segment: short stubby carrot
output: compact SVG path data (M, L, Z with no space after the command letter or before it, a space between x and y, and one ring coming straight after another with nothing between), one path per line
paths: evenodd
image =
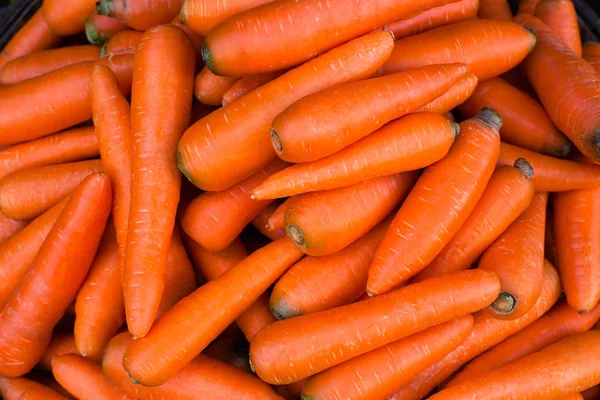
M181 29L168 25L162 25L147 30L134 55L134 72L131 103L131 156L130 208L123 274L123 287L128 329L136 337L143 337L151 326L159 305L164 285L164 273L168 256L168 249L180 195L181 177L176 165L176 151L177 143L189 123L191 110L195 57L191 44L187 36Z
M109 39L117 33L127 29L127 25L123 21L113 18L101 15L100 15L94 10L88 17L85 22L85 31L88 41L93 44L101 46L105 44Z
M182 6L183 0L174 0L170 1L158 0L101 0L96 3L96 10L98 14L118 19L124 22L133 29L140 31L144 31L158 25L170 22L179 12Z
M577 12L571 0L542 0L537 5L534 12L535 17L539 18L546 25L571 49L580 56L582 55L582 46Z
M291 104L305 96L338 84L372 76L390 55L394 41L388 32L376 32L352 41L314 59L288 72L244 96L204 117L189 128L185 133L179 144L178 153L179 168L194 185L204 190L218 191L226 189L254 174L276 157L269 136L269 128L274 118Z
M479 8L477 14L479 18L486 19L498 19L511 21L513 17L509 4L507 0L480 0Z
M473 93L478 84L478 79L476 75L471 72L467 72L462 78L455 82L447 92L419 109L420 112L431 112L441 114L451 113L449 112L466 101Z
M283 228L279 230L273 231L269 231L267 227L269 217L277 210L282 203L282 200L276 200L271 203L256 216L252 221L252 225L263 235L267 237L273 241L285 236L285 231Z
M532 179L536 191L543 192L558 192L575 190L595 187L600 185L600 166L565 160L541 154L516 146L502 142L500 148L500 155L498 161L498 165L513 165L518 158L524 158L530 163L534 171L534 175Z
M495 109L501 114L504 122L500 130L501 140L534 151L564 158L571 149L571 143L554 125L541 105L526 93L513 86L501 78L495 78L479 83L472 96L464 103L458 107L459 113L465 117L469 118L476 114L482 107L490 107Z
M413 278L413 282L423 281L432 277L450 273L470 268L480 255L526 210L534 196L534 188L531 178L535 172L526 160L520 159L515 162L515 166L502 166L497 168L491 178L478 203L458 231L433 261Z
M123 52L129 52L133 53L141 41L143 36L143 32L139 32L135 30L125 30L116 34L108 40L108 42L103 46L102 51L103 56L107 54Z
M333 154L312 162L296 164L274 174L252 190L253 196L258 199L285 197L307 192L333 189L353 185L371 179L424 168L438 161L447 154L459 130L459 125L450 122L440 115L431 113L415 113L393 121L353 144Z
M438 324L478 310L491 303L499 291L499 281L495 274L480 270L471 270L458 273L407 286L399 290L369 299L333 309L276 322L259 332L250 345L251 362L255 371L263 381L273 384L285 384L300 380L375 349Z
M224 330L267 290L288 268L301 258L302 254L288 238L282 238L265 246L252 254L214 280L210 281L182 300L155 322L147 335L132 342L127 351L124 361L124 367L135 380L146 386L156 386L164 383L174 376ZM155 358L156 353L162 355L160 359ZM170 337L169 341L165 342L164 337Z
M481 0L460 0L455 2L425 10L410 17L393 22L389 24L385 25L384 29L393 33L396 39L418 34L438 27L448 25L477 17L477 10Z
M284 71L278 71L274 72L247 76L239 79L228 89L223 93L222 100L222 105L224 106L232 102L238 98L267 83L283 74Z
M396 208L412 189L419 175L417 171L412 171L373 179L351 186L325 191L307 193L299 196L295 199L293 207L287 209L284 216L284 224L287 235L304 253L313 256L325 256L341 250L361 237L374 227Z
M32 218L40 215L68 195L88 176L96 172L102 171L102 163L99 159L31 168L15 172L4 178L0 183L0 208L4 214L11 218L23 220Z
M363 138L389 122L413 112L442 95L459 79L469 71L464 64L451 64L449 65L435 65L381 77L339 85L305 97L297 101L276 117L271 126L270 134L273 147L280 158L290 162L306 162L315 161L337 152Z
M219 106L223 103L223 94L236 82L236 78L223 77L215 75L205 66L196 77L194 84L194 97L203 104Z
M45 0L41 9L44 18L53 32L61 36L67 36L76 34L84 31L86 18L93 12L95 5L95 0Z
M53 329L74 299L89 269L100 241L110 211L111 195L110 180L105 175L98 173L86 178L71 196L41 247L31 268L31 272L26 275L0 315L0 375L13 377L22 375L30 371L41 358L51 338Z
M273 313L279 319L285 319L325 310L352 303L364 293L366 285L368 269L376 248L391 223L392 217L388 215L386 219L362 237L342 250L327 256L317 257L309 256L304 258L289 269L278 281L273 288L270 299L270 306Z
M30 379L21 377L15 378L0 377L0 394L4 400L27 400L67 400L67 397L40 383Z
M530 15L520 14L514 20L535 32L537 39L536 47L523 64L526 75L551 119L554 123L566 136L570 138L579 150L589 158L596 161L600 161L600 97L596 96L600 88L600 77L588 63L570 49L554 32L538 19Z
M460 124L460 132L447 156L425 170L401 207L388 231L377 249L369 270L367 292L372 295L377 295L387 292L416 274L433 260L456 233L477 204L494 170L499 151L500 143L498 131L503 121L498 113L491 109L484 109L475 117Z
M522 14L526 14L533 15L536 7L540 0L521 0L519 1L518 14L516 15Z
M6 216L0 211L0 244L6 241L14 235L20 231L28 225L29 221L25 220L15 220L10 218Z
M467 64L472 72L482 81L499 75L510 70L521 62L529 54L536 44L535 35L511 21L495 20L480 20L476 19L460 22L396 41L392 55L380 70L380 74L388 74L434 64L454 63L458 62Z
M214 27L206 36L202 52L206 65L217 75L236 77L274 71L300 64L324 52L399 19L408 17L421 11L454 2L450 0L405 0L401 1L385 0L365 0L351 4L344 0L307 0L300 2L293 0L277 0L233 16Z

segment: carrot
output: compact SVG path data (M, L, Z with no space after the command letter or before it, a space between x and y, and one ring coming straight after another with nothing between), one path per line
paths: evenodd
M442 114L448 113L456 107L465 102L473 93L478 84L478 79L476 75L470 72L469 72L460 79L445 93L436 99L417 110L423 112L430 112Z
M168 25L163 25L147 30L134 56L134 73L131 106L131 135L132 145L131 156L130 208L123 276L123 285L128 329L136 337L143 337L149 329L156 315L164 286L164 273L168 255L169 240L174 224L181 183L181 178L176 165L176 144L189 122L191 109L194 67L194 53L188 38L181 29ZM154 78L161 76L160 81Z
M585 61L587 61L590 66L592 66L597 73L600 73L600 56L596 56L584 55L583 57Z
M426 10L404 19L393 22L385 26L384 29L393 33L396 39L414 35L442 26L448 25L468 19L476 18L479 5L481 0L460 0L455 2L436 7Z
M96 45L102 46L113 36L117 33L127 29L127 26L124 22L117 19L101 15L100 15L94 10L87 18L85 22L85 30L86 36L89 42Z
M541 0L520 0L519 5L518 11L517 15L524 14L526 14L533 15L536 7L540 1Z
M303 255L288 238L283 238L258 250L215 279L206 284L178 303L169 311L156 321L146 336L131 343L124 358L124 367L135 380L147 386L156 386L162 384L171 378L207 346L210 342L264 293L271 284ZM165 343L164 337L170 337L169 341ZM160 360L156 358L155 354L161 354Z
M460 124L461 131L447 156L426 169L396 215L388 231L377 249L369 270L367 292L373 296L387 292L416 274L428 265L439 254L465 221L478 202L492 174L499 151L499 139L498 130L503 122L498 113L491 109L484 109L475 117Z
M125 52L129 52L133 53L143 37L143 33L133 30L125 30L116 34L109 39L106 43L102 49L102 55L113 53Z
M455 349L467 338L473 327L473 317L469 314L461 317L427 329L424 331L394 342L359 356L327 370L311 378L303 390L302 399L308 400L329 399L383 399L392 394L406 383L414 376L430 365L440 360L450 352Z
M440 115L431 113L415 113L390 123L364 138L333 154L312 162L296 164L276 173L253 189L253 197L260 199L285 197L307 192L332 189L354 185L366 180L424 168L442 159L448 152L459 130L459 125L450 122Z
M487 372L479 377L469 380L446 389L430 397L431 400L450 399L454 400L478 398L493 398L497 399L520 398L527 399L540 398L558 398L580 392L600 383L600 357L596 347L600 344L600 331L589 331L566 338L536 353L494 371Z
M222 105L224 106L245 95L250 92L280 76L283 73L280 71L274 72L247 76L239 79L231 85L231 87L224 92L222 96Z
M184 241L190 257L200 274L205 277L208 281L216 279L226 271L236 265L249 255L242 241L238 238L233 241L226 249L218 252L211 252L205 249L200 245L184 233Z
M252 373L249 362L249 345L245 338L226 338L214 342L203 351L203 354L224 362L250 374Z
M479 8L477 14L479 18L486 19L496 19L512 21L513 16L509 5L507 0L480 0Z
M102 164L100 160L84 161L30 168L12 173L0 182L0 207L5 215L11 218L22 220L36 217L44 212L68 195L88 176L102 170Z
M110 210L111 191L109 179L102 174L94 174L87 178L73 193L41 247L31 268L31 272L26 275L0 315L0 374L6 376L18 376L30 371L41 358L51 338L54 325L59 321L69 305L74 299L88 271L101 238Z
M12 144L38 138L68 128L91 118L90 96L91 76L93 66L97 63L109 66L118 77L122 92L128 92L131 85L132 55L122 55L117 57L104 58L96 62L90 61L74 64L28 80L6 87L0 87L0 142L0 146Z
M157 25L168 23L178 14L182 6L183 0L174 0L170 1L158 0L120 0L116 1L112 0L101 0L96 3L96 9L98 14L118 19L124 22L133 29L140 31L144 31Z
M192 183L203 190L217 191L226 189L252 175L270 162L275 156L268 134L270 125L275 117L298 99L337 84L371 76L381 66L392 50L393 42L391 35L385 32L376 32L352 41L314 59L292 70L203 118L188 129L179 143L178 154L179 167Z
M541 350L551 344L566 337L589 330L600 318L600 307L596 307L585 315L581 315L571 308L566 301L562 301L551 310L529 326L509 337L502 342L478 357L465 366L451 381L447 386L452 386L509 364Z
M364 301L329 310L280 321L270 325L257 334L250 346L251 364L261 379L271 384L283 384L297 381L370 351L438 324L480 309L490 303L500 290L496 274L476 270L461 272L441 278L434 278L428 281L408 286L402 289Z
M470 268L477 259L525 210L529 205L534 195L534 188L530 177L535 173L525 159L518 159L514 167L506 166L498 167L492 176L478 203L458 231L433 261L424 269L413 278L413 282L423 281L432 277L446 274Z
M45 50L53 47L59 43L60 37L53 32L48 25L42 14L41 8L16 32L0 53L0 70L5 63L16 58L28 55L38 51Z
M71 333L57 333L55 332L38 366L41 369L47 371L51 371L52 367L51 362L54 357L69 354L79 354L76 345L74 335ZM100 354L95 356L89 355L88 358L95 361L101 362L102 358L102 354Z
M282 203L282 201L276 200L270 204L253 219L252 224L261 234L267 237L273 241L285 236L285 230L282 228L278 230L274 231L270 231L267 227L269 217L277 210ZM283 222L282 220L281 226L283 226Z
M92 45L83 45L81 46L72 46L49 50L41 51L7 62L0 71L0 84L5 85L10 85L45 74L70 65L85 61L95 60L99 59L100 53L100 48Z
M391 216L387 218L368 233L345 248L328 256L318 257L309 256L298 262L288 270L274 286L270 299L270 306L273 313L279 319L285 319L325 310L352 303L363 294L366 286L368 268L376 248L391 223Z
M196 75L194 86L194 95L197 100L204 104L217 106L222 104L224 92L230 88L235 83L237 79L233 78L219 76L215 75L205 66L197 76Z
M28 225L29 221L22 221L16 220L9 218L0 211L0 245L22 230Z
M600 250L597 245L600 240L600 226L595 226L598 222L596 217L600 212L600 191L598 187L587 189L558 193L553 196L555 248L558 268L561 275L562 285L568 302L572 308L583 315L593 309L600 300Z
M454 2L450 0L381 1L373 0L365 0L358 3L349 3L344 0L308 0L300 3L294 0L277 0L233 16L214 27L206 36L203 48L203 57L207 66L217 75L236 77L274 71L297 65L341 44L372 31L386 24L428 9Z
M413 112L442 95L459 79L468 72L467 66L460 64L429 66L401 73L341 85L304 97L286 109L273 120L270 133L272 144L279 157L289 162L307 162L314 161L335 153L361 139L391 121Z
M40 383L23 377L17 378L0 377L0 394L4 400L18 400L22 399L41 400L65 400L68 398Z
M535 46L536 40L534 35L511 21L495 20L467 20L396 41L392 55L380 70L380 74L388 74L420 67L425 65L461 62L467 64L472 72L482 81L499 75L510 70L521 62Z
M534 175L532 179L536 191L543 192L557 192L575 190L595 187L600 185L600 167L596 165L590 165L556 158L544 155L502 142L500 149L500 156L498 160L498 165L512 165L519 158L525 158L532 166L534 171Z
M71 0L66 2L59 0L45 0L41 8L43 16L51 30L60 36L67 36L76 34L84 31L86 18L94 11L95 2L92 0Z
M443 359L417 375L411 381L389 398L391 400L418 400L423 398L437 386L443 382L461 367L473 358L499 343L532 323L552 307L560 295L560 283L558 274L552 265L546 262L544 272L544 285L540 296L534 307L524 316L518 319L507 321L494 318L481 311L474 314L474 327L469 337L456 349ZM444 279L440 277L431 279Z
M194 30L181 22L179 16L175 16L170 25L176 26L184 31L188 36L192 44L196 58L196 71L200 71L204 67L204 63L201 51L204 37Z
M280 236L282 233L284 237L286 235L284 223L285 213L286 211L293 203L298 201L299 196L295 196L290 198L289 198L280 205L269 217L267 221L266 229L272 234Z
M535 17L539 18L546 25L571 49L580 56L582 55L582 46L577 13L571 0L542 0L537 5L534 12Z
M181 370L172 372L173 377L167 382L155 387L147 387L138 384L134 384L123 367L123 363L127 361L127 353L136 343L128 333L121 333L111 340L105 354L103 361L103 371L106 376L119 387L130 395L141 399L157 398L179 400L188 399L193 400L207 399L222 400L239 399L244 400L248 399L281 400L282 398L275 393L272 388L255 377L234 367L212 358L201 354L194 358L190 358L190 362L183 365Z

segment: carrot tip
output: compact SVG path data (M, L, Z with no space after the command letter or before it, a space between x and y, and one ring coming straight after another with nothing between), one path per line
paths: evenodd
M287 225L286 226L286 231L291 240L293 241L295 245L301 248L305 247L306 245L305 237L300 229L294 225L290 224L289 224Z
M114 11L113 7L112 0L101 0L96 3L96 10L99 15L110 16L112 16L113 11Z
M275 129L271 127L270 132L270 136L272 144L276 152L279 154L283 151L283 145Z
M514 163L514 167L518 169L526 178L531 179L533 178L534 174L534 170L532 166L526 159L522 158L518 158Z
M501 292L496 299L492 304L491 307L496 313L504 315L508 315L512 313L516 307L517 300L514 296L507 292Z
M503 123L503 119L501 115L495 109L491 108L484 108L474 117L476 118L493 128L495 131L499 131Z
M456 139L456 138L460 132L460 125L452 121L448 121L450 126L452 130L453 140Z

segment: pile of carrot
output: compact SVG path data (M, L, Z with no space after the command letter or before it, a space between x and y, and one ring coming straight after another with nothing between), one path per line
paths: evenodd
M102 399L419 400L599 399L600 393L600 43L582 43L576 11L571 0L522 0L515 16L505 0L71 0L44 0L43 5L0 52L0 399Z

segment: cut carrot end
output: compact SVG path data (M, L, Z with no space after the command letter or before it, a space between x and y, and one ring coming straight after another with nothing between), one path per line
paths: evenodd
M114 11L113 7L112 0L101 0L96 3L96 10L99 15L110 16L108 17L112 16L113 11Z
M533 41L531 47L530 45L529 53L531 53L535 47L537 42L537 35L533 29L529 27L525 26L524 25L524 29L528 31L533 37Z
M135 385L139 385L141 383L135 379L135 378L128 374L128 376L132 383L137 384Z
M301 400L313 400L314 398L314 397L310 395L302 394L301 396Z
M496 299L492 304L491 307L496 313L504 315L508 315L512 313L516 307L517 300L514 296L507 292L501 292Z
M492 108L483 108L474 118L478 119L494 129L494 130L499 131L503 123L503 119L499 112Z
M206 41L204 41L201 48L201 52L202 58L207 68L212 72L217 75L218 75L214 70L214 65L211 54Z
M460 125L452 121L448 121L450 126L452 130L453 140L456 139L456 138L460 132Z
M255 368L253 365L252 361L251 356L249 356L249 360L248 358L250 368L252 372L252 373L256 373Z
M283 145L275 129L271 127L270 132L270 136L272 144L276 152L279 154L283 151Z
M102 45L102 39L95 28L90 22L90 19L88 18L85 23L85 33L88 40L91 44L98 45Z
M305 247L306 245L305 237L300 229L294 225L290 224L288 224L285 228L288 235L295 245L301 248Z
M274 316L279 320L283 320L303 315L303 314L296 309L290 306L288 302L282 299L280 299L276 304L270 303L269 306Z
M571 151L573 144L571 141L568 141L563 145L561 147L554 155L557 157L563 158L567 156Z
M532 179L534 175L534 170L532 166L526 159L522 158L518 158L514 163L514 167L518 169L523 175L529 179Z
M187 8L188 6L187 1L183 1L185 2L183 3L180 11L179 18L180 23L185 25L185 19L186 21L185 15L187 12Z

